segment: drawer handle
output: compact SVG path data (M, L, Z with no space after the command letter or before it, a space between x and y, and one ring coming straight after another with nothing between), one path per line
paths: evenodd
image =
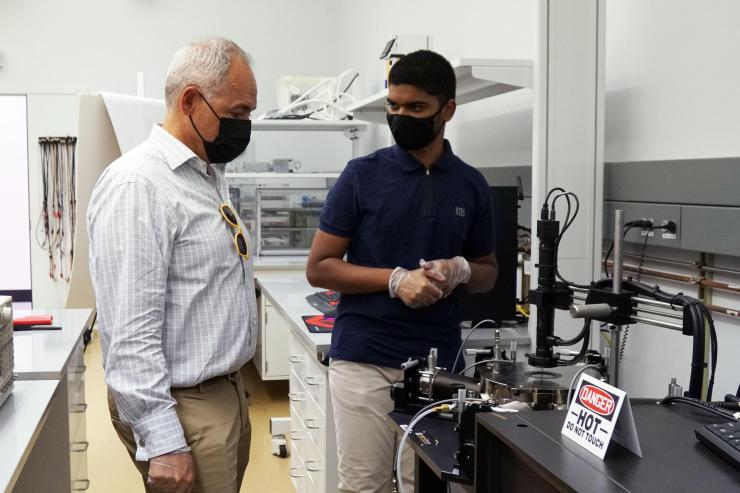
M322 461L318 460L309 460L305 462L306 466L306 470L313 472L318 472L323 470ZM311 466L313 465L312 464L318 464L316 465Z
M291 430L290 432L289 430L289 435L292 440L297 441L304 439L305 437L298 435L302 432L300 430L298 431Z
M301 392L297 392L295 393L289 393L289 397L290 401L297 402L301 402L305 400L305 394Z
M289 361L292 363L300 363L305 361L305 357L301 355L296 355L292 354L290 355L289 356Z
M88 441L84 441L82 442L73 442L71 449L71 452L85 452L88 450L89 446L89 442Z
M88 479L84 479L82 480L74 480L74 485L75 485L72 490L73 491L87 491L89 488L90 484L90 480ZM84 486L79 486L78 483L80 483Z
M324 382L323 378L315 376L306 376L305 378L304 376L304 380L308 385L315 386L320 385Z
M81 374L85 373L87 368L86 365L83 365L72 368L68 371L72 374Z
M71 413L76 414L85 413L87 409L88 405L87 403L82 403L80 404L74 404L71 409Z
M305 418L305 423L307 428L312 429L319 429L321 426L321 419L319 418Z
M301 478L306 476L305 472L305 468L301 467L290 467L289 472L290 476L294 478ZM304 474L299 474L294 471L301 471L299 470L304 470Z

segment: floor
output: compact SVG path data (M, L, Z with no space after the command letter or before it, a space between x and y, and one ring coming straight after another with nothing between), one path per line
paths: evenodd
M102 367L99 341L95 331L93 340L87 348L85 355L86 366L87 434L90 445L88 452L88 474L91 481L89 492L122 493L144 492L141 478L118 439L110 422L107 406L107 394ZM272 455L269 422L270 416L289 416L288 391L288 381L262 382L254 366L250 362L244 370L245 385L250 394L250 417L253 429L250 461L241 492L259 493L276 492L292 493L293 489L289 477L289 459L282 459Z

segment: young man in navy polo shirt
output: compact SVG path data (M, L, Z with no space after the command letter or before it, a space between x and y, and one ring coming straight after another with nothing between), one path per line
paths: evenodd
M308 261L307 278L312 285L343 293L331 341L329 378L336 425L339 465L340 491L390 492L396 432L386 416L394 407L389 393L392 383L402 379L400 364L410 357L426 356L432 347L439 348L439 365L450 369L461 342L457 304L458 289L485 293L492 288L498 271L494 251L493 219L488 185L480 173L454 155L443 131L455 112L455 74L448 61L436 53L424 50L409 54L394 65L389 74L387 120L397 145L349 162L327 198ZM411 473L407 464L404 473Z

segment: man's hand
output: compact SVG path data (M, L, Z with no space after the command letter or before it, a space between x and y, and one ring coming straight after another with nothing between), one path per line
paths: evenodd
M460 255L450 259L441 259L430 261L421 260L420 265L427 276L434 281L439 288L443 291L443 296L448 296L459 284L468 282L471 275L471 269L467 260ZM445 279L440 282L440 276Z
M147 483L151 491L155 493L189 493L193 487L194 477L194 465L192 457L188 451L183 453L172 453L152 458L149 463L149 470Z
M443 292L433 282L444 283L445 277L436 272L425 273L424 269L420 268L412 271L397 267L391 275L389 283L389 291L392 297L399 297L409 308L420 308L430 306L442 298Z

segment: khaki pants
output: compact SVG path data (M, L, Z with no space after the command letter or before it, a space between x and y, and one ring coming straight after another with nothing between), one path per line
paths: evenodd
M395 408L389 391L393 383L402 380L403 370L332 359L329 369L329 382L336 427L338 456L339 492L377 492L388 493L392 491L392 473L396 447L403 433L387 415ZM402 469L405 491L413 491L414 453L408 442L404 447Z
M176 411L183 428L186 440L194 460L195 478L193 493L238 493L248 463L251 437L251 427L249 419L247 396L243 387L240 372L235 377L188 388L171 388L171 394L177 402ZM120 420L114 400L109 391L108 402L113 426L143 478L146 491L148 492L147 482L149 463L135 460L136 446L131 428Z

